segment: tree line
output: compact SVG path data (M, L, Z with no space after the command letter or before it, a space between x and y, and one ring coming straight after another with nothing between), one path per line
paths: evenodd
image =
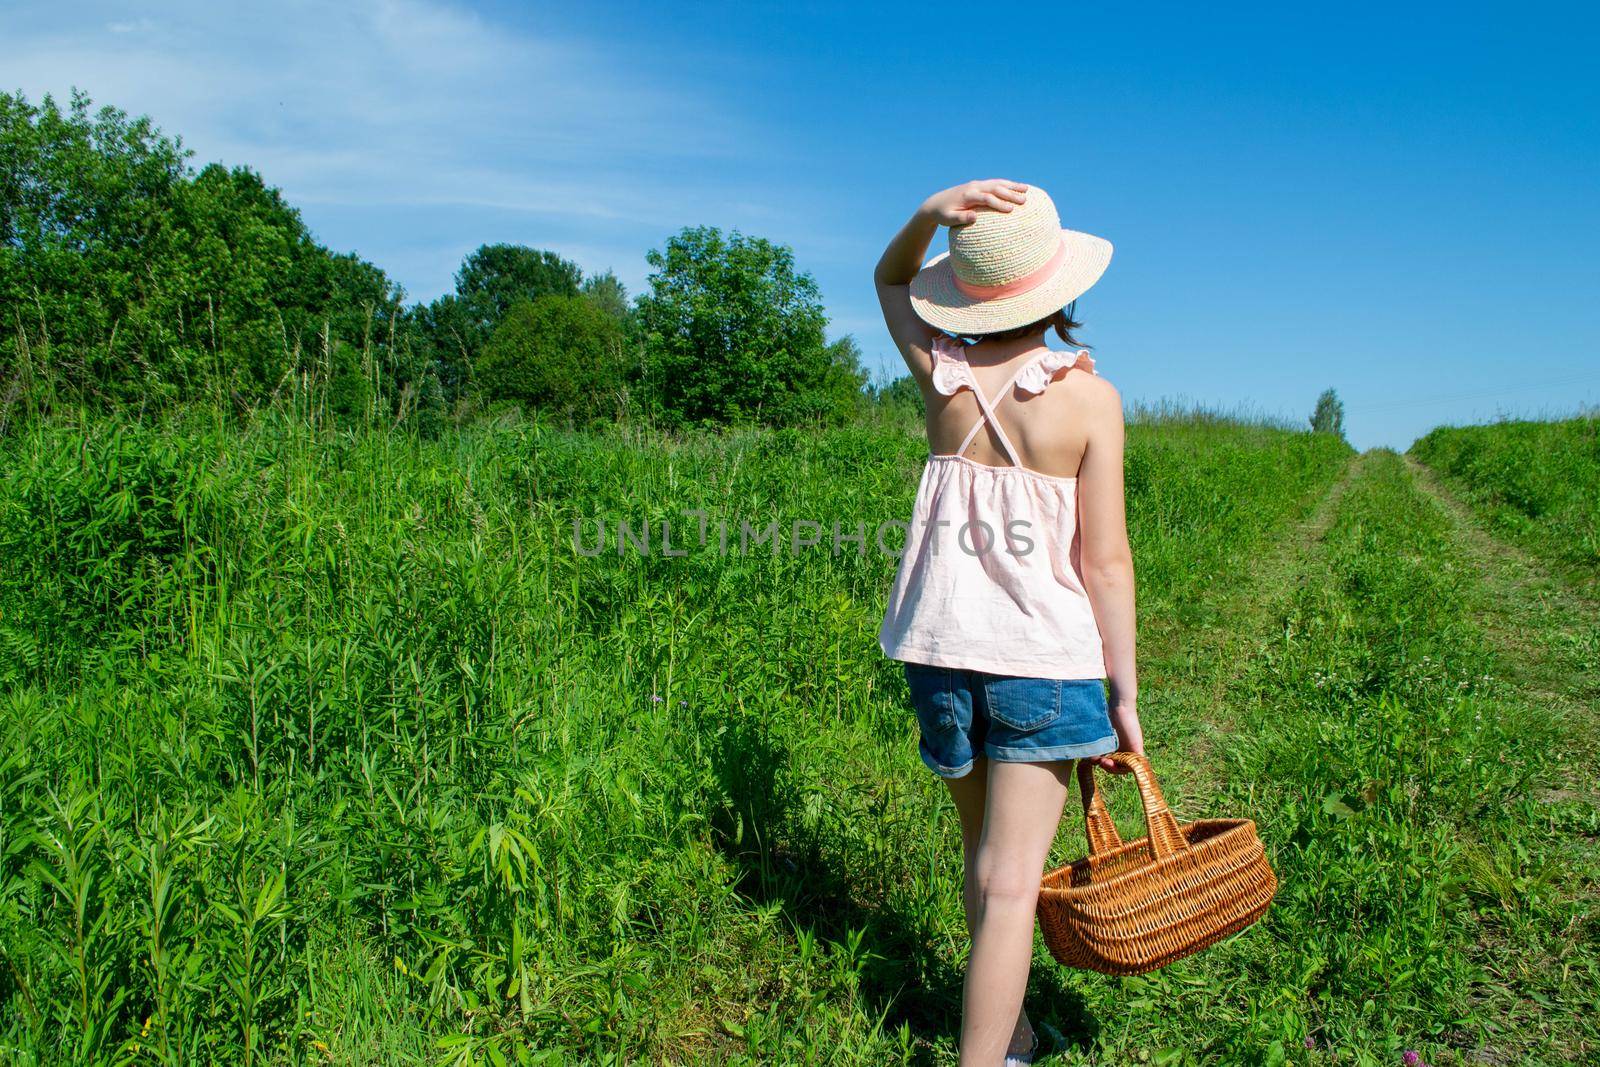
M16 412L82 404L151 408L205 400L243 413L312 382L337 416L384 416L432 427L504 406L519 406L565 422L641 417L661 425L838 423L870 403L900 396L869 387L853 338L826 341L827 319L816 284L785 245L707 226L685 228L649 254L648 290L632 299L611 271L591 275L554 252L510 244L487 244L468 255L454 276L454 290L428 303L407 303L402 288L371 262L323 247L279 191L248 166L189 165L193 153L146 118L101 106L76 90L65 108L47 94L36 105L20 93L0 93L0 325L11 343L0 345L0 426Z

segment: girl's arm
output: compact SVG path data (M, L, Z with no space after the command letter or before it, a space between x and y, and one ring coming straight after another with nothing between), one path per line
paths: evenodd
M1132 557L1127 535L1124 494L1124 422L1120 395L1110 383L1096 377L1087 412L1088 445L1081 463L1078 483L1081 539L1081 561L1087 590L1102 639L1109 689L1111 718L1122 750L1143 753L1143 738L1137 711L1137 677L1135 655L1135 587ZM1096 761L1107 770L1121 770L1101 758Z
M926 200L891 240L875 270L876 287L888 329L914 377L921 381L931 375L931 343L934 330L914 313L909 296L909 282L920 270L937 227L965 225L975 221L979 210L1011 211L1015 205L1024 203L1027 185L1008 181L993 179L969 182L938 192Z

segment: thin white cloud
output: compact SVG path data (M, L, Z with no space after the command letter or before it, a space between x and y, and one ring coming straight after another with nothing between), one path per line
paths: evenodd
M0 14L7 83L36 99L47 91L64 100L74 86L134 114L146 113L196 151L195 161L250 165L298 205L486 210L551 220L586 219L599 226L664 231L714 206L725 212L736 198L731 161L763 152L762 132L679 86L652 81L623 59L591 43L489 22L472 12L429 0L385 0L329 5L298 0L272 5L228 5L187 0L133 21L116 3L69 3ZM622 247L620 235L606 234L600 245Z

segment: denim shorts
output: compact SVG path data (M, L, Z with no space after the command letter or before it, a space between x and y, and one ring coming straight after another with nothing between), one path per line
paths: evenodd
M919 753L924 763L936 774L947 779L966 775L978 754L1000 761L1031 762L1084 758L1115 752L1120 745L1110 720L1103 679L1048 679L1002 675L906 662L904 668L920 730Z

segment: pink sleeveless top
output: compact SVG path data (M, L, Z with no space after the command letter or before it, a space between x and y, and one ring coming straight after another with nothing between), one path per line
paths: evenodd
M1057 679L1106 677L1101 639L1082 577L1075 478L1047 475L1024 467L965 358L963 343L940 335L934 340L932 384L944 396L970 388L983 414L954 454L930 454L922 474L902 554L878 637L883 654L896 660L1009 675ZM1034 394L1043 392L1060 369L1069 366L1097 373L1088 352L1044 351L1026 361L998 393L1002 402L1011 388ZM1014 465L1006 467L981 464L962 455L987 420Z

